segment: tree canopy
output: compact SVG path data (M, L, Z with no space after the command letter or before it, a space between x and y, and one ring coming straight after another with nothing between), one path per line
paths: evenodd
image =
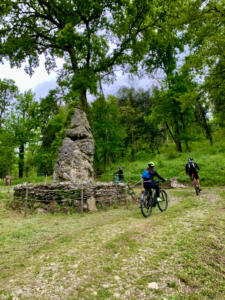
M120 67L128 64L134 67L145 57L146 63L151 70L152 65L161 66L175 47L179 47L178 40L171 27L167 25L177 12L177 8L182 1L178 0L174 1L152 0L133 1L127 0L114 1L104 0L77 0L69 1L31 0L16 1L2 0L0 5L2 9L2 17L0 21L0 62L5 58L10 60L11 66L19 66L26 61L26 70L30 75L38 65L40 54L45 54L45 65L48 72L55 67L57 57L63 57L66 63L64 67L71 76L73 89L80 91L83 108L87 110L87 100L86 95L87 89L92 93L96 92L97 85L100 77L110 73L116 65Z
M64 64L58 75L58 86L44 98L36 100L34 95L29 90L22 94L11 79L0 79L0 144L1 176L13 169L24 177L24 170L30 169L40 174L51 174L64 131L67 128L75 106L81 106L88 114L96 146L95 167L99 172L121 159L134 160L140 155L147 151L160 153L162 144L174 143L177 152L189 151L193 142L200 138L207 138L212 146L217 132L224 132L225 116L225 100L224 96L225 78L225 60L224 56L225 44L225 0L142 0L86 0L1 0L0 5L0 63L9 60L11 66L21 67L25 63L25 71L32 75L39 63L41 55L45 57L45 65L48 72L55 68L58 58L63 58ZM158 78L159 86L155 89L137 89L135 85L131 88L123 87L112 95L106 97L102 96L101 86L105 79L113 79L115 69L138 75L147 74L154 77L154 71L162 75ZM95 96L90 105L87 101L87 92Z

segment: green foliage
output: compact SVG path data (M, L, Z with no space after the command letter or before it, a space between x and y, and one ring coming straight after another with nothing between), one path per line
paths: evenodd
M100 171L122 160L133 162L161 153L160 163L161 167L166 166L164 159L174 161L178 160L182 157L176 152L190 151L192 143L199 141L205 144L204 135L213 145L213 138L219 129L221 138L224 133L225 114L224 83L224 0L210 1L169 0L165 1L134 0L110 1L106 0L44 1L39 0L25 1L2 0L0 6L0 62L7 58L13 66L19 66L23 63L27 63L25 70L31 75L39 63L39 55L45 53L45 67L49 71L55 67L55 59L59 57L64 58L64 64L58 79L59 88L50 91L48 96L38 102L34 101L34 95L29 91L21 95L12 80L0 80L0 147L1 177L10 170L18 171L14 166L18 162L19 176L30 175L36 171L40 174L52 174L54 162L63 137L64 130L69 124L75 106L82 106L87 113L94 134L96 151L94 163L96 170ZM120 89L116 99L113 95L106 100L100 95L89 107L87 103L87 92L97 95L103 79L111 79L115 66L140 74L144 70L154 76L153 71L160 71L164 80L159 83L161 89L155 89L154 92L124 88ZM165 143L170 144L172 140L176 144L176 150L170 145L165 152L159 148ZM179 54L187 56L185 64L181 68L181 59ZM21 4L26 13L21 14ZM13 136L13 143L6 138ZM14 154L14 150L18 151L18 159ZM223 146L218 147L223 154ZM199 83L202 78L203 85Z
M21 178L13 177L12 178L12 184L13 186L19 184L23 184L25 182L36 184L41 183L45 183L49 184L52 183L52 177L50 176L37 176L36 173L35 174L30 176ZM5 184L5 181L2 181L0 184L2 186L6 185Z
M4 122L4 118L7 117L7 113L9 113L8 109L13 106L13 101L15 96L17 95L18 91L17 86L16 88L15 83L13 80L7 79L0 80L0 128L1 128Z
M34 95L31 91L28 91L23 94L19 94L16 99L16 103L11 113L10 118L7 123L12 133L15 144L19 149L19 159L18 161L19 177L23 177L24 169L24 164L25 148L26 144L32 141L35 137L36 117L35 119L34 112L37 106L37 102L35 102Z
M0 178L4 178L7 174L11 174L13 169L13 165L15 161L15 154L14 150L15 146L15 142L14 137L12 133L6 129L1 129L0 132Z
M186 60L185 68L193 71L197 74L202 76L203 81L202 90L210 101L212 105L212 109L215 115L216 120L221 127L224 127L225 122L224 91L224 84L225 80L224 73L224 66L225 62L224 57L224 47L225 39L224 30L225 22L224 18L225 8L225 0L218 0L216 1L208 1L203 4L201 3L205 1L196 1L186 7L182 14L182 19L184 20L187 39L188 44L190 45L191 51Z
M164 61L170 52L170 48L178 47L177 39L173 31L169 30L168 22L171 18L167 11L173 12L181 0L171 1L168 6L163 0L153 3L147 0L137 1L124 0L119 2L114 0L83 1L79 0L73 1L44 2L40 0L34 0L30 6L30 0L24 0L22 4L26 13L21 15L21 4L16 1L3 0L1 5L3 8L1 22L1 58L8 57L12 65L20 66L23 62L27 62L26 71L31 75L39 63L39 55L45 53L46 60L45 64L48 71L55 68L55 57L64 57L67 64L67 70L73 83L73 88L79 91L83 107L87 108L86 90L96 93L97 84L102 73L112 72L114 66L128 64L132 65L134 70L141 59L148 53L148 64L158 66L159 62L150 61L155 56L155 52L159 53L159 60ZM165 43L165 38L170 32L170 42L165 47L167 55L162 55L161 45ZM151 55L149 50L151 41L153 45ZM164 36L164 43L159 39ZM114 49L109 51L112 44ZM166 27L168 34L164 34Z
M118 91L118 98L119 114L121 122L125 129L127 134L126 139L127 151L128 157L132 160L134 160L137 152L146 150L146 148L151 150L153 152L158 149L159 146L163 139L163 133L160 129L155 122L151 122L147 117L152 111L152 107L153 103L151 99L149 90L145 91L141 90L141 89L137 91L133 88L129 89L124 87Z
M52 109L54 106L55 110L51 115L50 113L44 123L39 123L39 127L41 131L41 143L37 149L34 159L35 164L37 168L38 175L50 175L53 173L53 169L54 163L58 153L58 149L60 148L62 140L64 136L64 129L68 121L68 114L71 118L71 110L67 111L65 107L59 107L54 103ZM40 115L42 111L42 107L40 107ZM44 103L46 99L43 99ZM50 105L50 101L48 104Z
M152 100L153 104L152 109L152 114L149 115L148 119L153 123L157 121L163 126L176 145L176 149L178 152L182 152L182 142L184 142L187 149L189 149L188 142L195 140L195 136L199 134L193 125L193 123L203 125L199 120L199 115L196 113L199 108L204 118L203 128L204 126L208 127L206 114L207 112L206 108L203 112L203 105L200 101L196 89L196 85L189 73L185 72L180 73L176 72L167 77L164 89L155 89L153 95ZM209 135L211 134L209 130Z
M225 86L225 80L224 69L225 61L222 57L218 62L216 66L212 69L209 76L207 76L204 84L202 87L209 96L211 105L212 105L212 109L214 116L214 120L221 128L225 128L225 98L224 94Z
M91 111L92 115L91 126L95 141L95 163L97 169L101 167L101 163L103 162L103 167L105 171L107 161L110 164L121 156L124 148L124 143L125 133L124 129L121 125L119 118L119 113L117 105L117 100L113 97L109 97L106 101L103 95L95 100L92 104Z
M147 168L147 162L151 160L155 162L156 170L162 177L167 178L177 177L178 181L191 185L190 179L185 172L185 166L189 157L193 157L200 167L199 178L200 176L200 183L204 186L220 186L225 184L225 155L224 157L225 149L225 143L222 141L215 141L214 145L209 147L206 140L196 142L192 142L190 145L191 151L186 153L176 153L175 145L163 146L160 150L160 154L154 154L146 152L145 157L132 162L124 160L120 160L117 164L113 166L115 170L118 164L123 166L123 170L126 181L130 180L133 184L139 181L142 173ZM107 171L103 176L104 180L111 181L113 176L108 175L111 171Z

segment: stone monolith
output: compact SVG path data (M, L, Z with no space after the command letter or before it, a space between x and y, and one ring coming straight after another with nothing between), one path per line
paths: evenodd
M71 182L77 184L82 184L93 183L94 179L93 161L94 153L94 142L89 123L87 119L86 114L82 111L80 109L76 108L70 124L70 128L65 131L66 136L63 140L62 145L59 151L58 157L54 167L53 182Z

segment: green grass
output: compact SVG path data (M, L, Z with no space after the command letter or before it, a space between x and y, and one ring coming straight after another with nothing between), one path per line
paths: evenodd
M30 215L24 218L23 214L7 209L7 203L13 195L6 188L0 187L0 299L49 299L53 298L66 299L184 299L222 299L225 292L224 262L225 250L225 219L224 208L225 188L204 188L201 196L196 197L192 188L175 190L168 190L169 196L169 206L167 211L162 213L155 207L150 218L144 219L137 204L133 204L129 209L121 208L81 215L66 215L60 214ZM155 282L159 285L157 290L149 288L151 282Z
M36 176L34 175L32 176L20 178L12 178L12 185L23 184L24 182L33 183L51 183L52 181L52 176ZM0 182L0 186L4 186L5 185L5 181L4 180Z
M225 185L225 143L221 142L217 142L211 147L207 141L202 141L200 142L191 143L192 152L176 153L174 145L164 146L161 150L161 154L146 154L141 158L133 162L127 161L121 161L116 163L112 170L108 170L103 174L102 179L108 181L112 180L112 173L116 171L118 165L123 166L123 170L127 181L134 183L139 182L142 172L146 169L148 161L154 161L156 165L155 169L162 177L167 178L177 177L179 181L190 185L190 180L185 171L185 166L189 157L193 157L200 167L199 177L202 186L218 186Z
M191 152L177 153L173 144L163 146L160 150L160 154L152 154L147 148L145 152L136 153L136 161L121 160L113 164L112 169L107 168L106 172L96 178L96 181L113 181L113 173L116 172L119 165L123 166L124 175L127 182L134 184L140 181L142 172L145 170L149 161L154 161L156 165L155 169L162 177L167 178L177 177L179 181L191 186L190 178L185 174L185 166L189 157L193 157L198 164L200 168L199 176L201 185L204 186L225 186L225 143L220 136L220 140L215 142L213 146L209 145L209 141L202 140L197 142L193 142L190 144ZM34 183L52 183L52 176L44 177L46 176L33 176L21 178L13 178L12 185L21 184L25 182ZM4 180L0 181L0 186L4 186L5 182Z

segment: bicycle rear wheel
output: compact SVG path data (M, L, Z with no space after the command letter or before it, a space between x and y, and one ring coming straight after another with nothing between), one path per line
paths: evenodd
M200 192L198 187L195 187L196 195L199 195Z
M160 190L160 197L162 201L161 201L157 203L158 205L159 210L162 212L166 210L168 206L168 198L167 194L165 190Z
M140 200L140 206L141 212L144 217L148 217L150 216L152 212L152 208L151 197L148 191L144 191L146 192L142 193Z
M198 187L197 187L195 179L193 181L194 188L197 196L198 194L199 196L199 192L200 192Z

